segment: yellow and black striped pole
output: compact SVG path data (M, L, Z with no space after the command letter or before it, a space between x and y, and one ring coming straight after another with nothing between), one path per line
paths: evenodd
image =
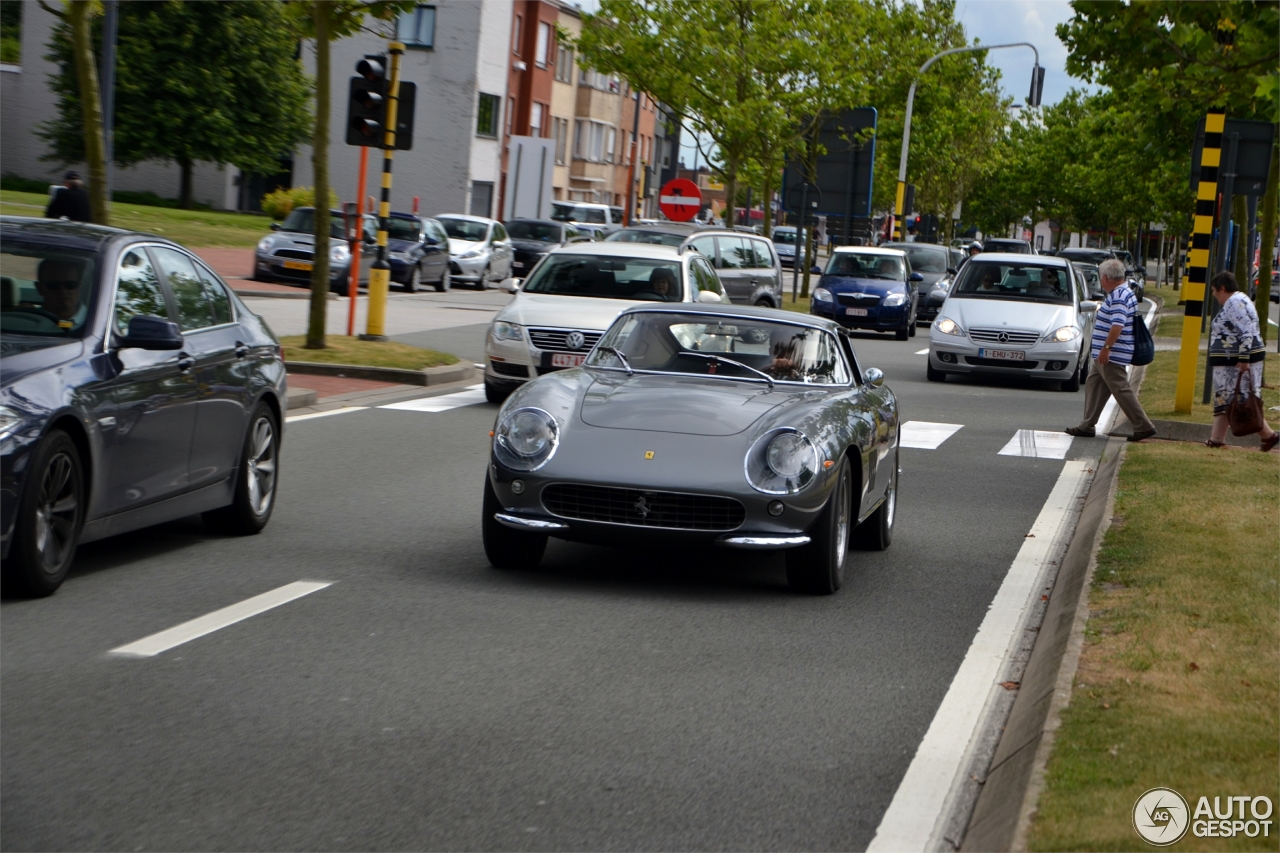
M894 222L892 236L893 241L900 242L903 238L903 221L905 217L904 209L906 184L905 180L900 179L897 183L896 193Z
M1175 412L1191 413L1202 322L1205 304L1209 258L1216 201L1218 173L1221 160L1222 137L1225 124L1225 110L1215 109L1209 111L1206 117L1193 228L1187 267L1187 273L1182 297L1185 302L1185 310L1175 398Z
M400 76L400 61L405 48L401 42L391 42L389 46L390 60L390 71L385 118L384 151L380 202L378 211L377 256L370 270L369 283L369 304L366 329L366 334L360 337L367 340L385 340L385 314L390 282L390 267L388 259L388 231L392 182L392 171L396 141Z

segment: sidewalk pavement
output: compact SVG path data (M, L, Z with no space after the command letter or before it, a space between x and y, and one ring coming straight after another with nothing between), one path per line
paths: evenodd
M229 284L233 291L242 297L251 296L266 296L299 299L308 299L310 294L308 287L254 281L250 278L254 265L254 250L246 248L202 247L191 249Z

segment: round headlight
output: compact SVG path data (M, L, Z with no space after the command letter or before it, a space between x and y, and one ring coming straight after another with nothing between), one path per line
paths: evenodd
M335 262L342 263L350 260L350 252L346 245L341 244L331 247L330 259Z
M258 250L264 252L269 251L274 245L274 235L269 235L262 238L257 245Z
M802 433L792 428L784 428L760 438L748 452L745 462L745 471L748 481L756 490L769 494L794 494L804 489L814 480L819 469L819 460L816 446Z
M508 468L521 471L534 471L546 463L553 455L558 442L559 429L555 419L548 413L538 408L520 408L504 416L495 431L494 450L499 461Z
M796 433L784 433L779 435L770 443L766 452L766 460L770 468L776 473L785 477L796 477L804 468L810 454L810 446L804 437Z

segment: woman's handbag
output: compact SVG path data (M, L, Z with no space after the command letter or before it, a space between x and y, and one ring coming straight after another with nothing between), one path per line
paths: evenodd
M1141 316L1135 313L1133 325L1134 351L1131 364L1135 366L1147 365L1153 362L1155 351L1154 342L1146 323Z
M1236 385L1227 408L1227 416L1233 436L1244 436L1262 432L1264 421L1261 398L1252 392L1252 376L1250 384L1250 391L1242 393L1241 382L1246 373L1242 372L1238 374Z

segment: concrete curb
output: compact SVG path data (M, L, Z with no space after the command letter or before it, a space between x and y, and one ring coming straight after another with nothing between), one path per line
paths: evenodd
M260 290L245 288L238 288L232 284L232 290L239 298L273 298L310 300L310 290L300 290L296 293L288 292ZM330 300L335 300L339 298L338 294L331 292L326 296Z
M461 361L457 364L416 370L322 363L286 362L287 371L293 373L363 379L408 385L432 386L471 380L477 377L479 372L473 363Z
M1112 438L1108 443L1050 595L1048 607L1009 716L989 768L959 849L965 851L1010 851L1023 821L1029 821L1040 789L1031 787L1034 770L1042 771L1052 743L1051 735L1057 720L1050 721L1050 710L1060 709L1070 695L1070 678L1066 685L1066 695L1059 703L1058 690L1087 580L1102 533L1109 524L1108 510L1114 482L1123 456L1124 439ZM1069 661L1074 673L1075 657Z
M314 390L302 388L289 388L287 392L286 407L287 411L290 411L315 405L318 401L318 393Z

